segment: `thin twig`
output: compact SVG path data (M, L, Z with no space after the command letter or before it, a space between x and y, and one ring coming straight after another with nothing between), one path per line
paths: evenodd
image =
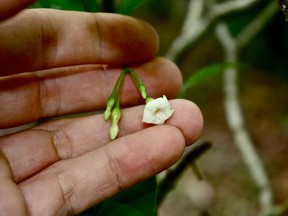
M161 205L166 196L174 187L176 183L180 176L186 168L194 162L201 156L202 156L204 152L211 148L212 144L209 142L205 142L200 144L185 154L183 158L178 164L175 169L169 169L167 173L163 180L159 183L157 199L158 205Z
M237 42L238 49L240 49L246 46L260 31L264 28L267 23L279 10L278 6L276 1L272 0L260 13L260 14L255 17L242 31L236 38Z
M201 38L211 30L214 24L222 17L228 15L237 11L246 9L259 2L259 0L240 0L228 1L223 3L213 4L209 4L210 2L206 0L190 0L186 17L180 34L172 43L165 56L170 59L179 65L183 57L187 50L194 46ZM208 11L203 10L208 6Z
M242 10L252 6L257 3L261 1L259 0L236 0L232 1L227 1L213 5L211 9L208 18L209 16L211 20L214 20L226 15Z

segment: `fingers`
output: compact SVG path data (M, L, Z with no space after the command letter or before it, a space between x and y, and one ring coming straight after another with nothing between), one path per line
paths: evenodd
M21 74L8 77L0 78L0 104L3 104L0 114L0 128L6 128L15 126L38 120L44 118L78 112L93 111L105 108L107 98L108 98L122 69L120 68L104 67L97 65L85 65L78 66L59 68L52 70ZM153 97L161 96L164 94L171 98L176 96L180 90L182 82L181 74L178 68L171 62L162 58L156 58L151 62L133 67L138 72L147 86L148 94ZM143 103L141 96L135 88L133 83L127 76L122 95L122 106L134 105L140 102Z
M1 0L0 3L0 21L1 21L8 18L13 15L17 13L21 10L25 8L34 2L36 1L34 0Z
M0 23L0 56L1 74L5 75L28 71L40 70L49 68L93 63L118 65L142 62L152 59L155 55L158 49L158 37L154 30L151 26L144 22L130 17L114 14L90 13L40 9L31 9L23 12L3 23Z
M24 215L22 216L28 215L28 214L25 201L22 193L18 186L14 181L11 172L8 161L5 159L4 155L2 155L0 150L0 183L1 181L0 189L0 199L1 203L0 208L1 215L7 216L10 215Z
M83 154L94 149L100 148L110 142L109 133L110 122L104 122L102 113L99 115L73 119L66 119L44 124L34 129L3 137L0 140L0 150L6 155L11 167L15 181L20 182L36 173L55 162L59 160L72 158ZM196 105L190 101L182 100L171 100L171 107L175 110L173 116L165 123L178 128L182 133L187 145L196 141L202 131L203 121L201 113ZM149 126L141 122L143 113L143 105L131 108L123 109L122 118L120 122L120 137L135 133ZM165 141L165 137L160 132L157 136L162 137ZM153 129L157 130L157 126Z
M182 154L185 146L185 140L181 132L178 128L171 126L165 125L146 129L130 135L121 138L96 150L75 158L59 162L41 172L32 178L20 184L31 215L39 215L45 210L47 215L58 215L77 214L113 195L121 190L146 179L154 175L167 168L177 161ZM47 206L52 206L52 208L47 208Z

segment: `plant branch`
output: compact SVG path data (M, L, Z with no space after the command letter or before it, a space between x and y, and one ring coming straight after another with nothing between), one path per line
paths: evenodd
M238 49L240 49L244 47L260 32L271 18L277 13L279 9L276 1L271 1L261 12L251 23L244 28L240 34L236 37Z
M256 3L260 2L260 0L236 0L232 1L228 1L220 3L213 5L213 6L210 11L208 17L210 17L211 20L217 19L221 17L235 12L240 11L247 8L252 6Z
M259 155L254 147L253 143L245 126L239 98L238 97L237 75L238 71L236 67L230 67L225 70L223 76L224 84L224 91L225 97L224 104L227 122L232 132L234 142L236 146L240 152L244 161L254 182L258 188L260 192L259 197L259 201L261 209L262 215L268 216L271 212L272 208L272 191L270 187L269 180ZM226 56L226 62L231 64L235 64L235 66L238 61L238 54L239 50L236 48L238 47L237 40L232 37L228 29L227 25L223 23L219 23L216 27L216 34L225 52Z
M260 191L259 198L259 202L261 207L262 215L271 215L272 211L273 194L270 185L269 180L261 160L255 148L247 130L244 125L244 120L238 95L237 76L238 71L236 67L230 67L225 70L223 75L225 100L224 103L227 122L232 132L235 143L240 152L254 182ZM226 58L226 62L228 63L237 65L238 59L238 54L242 48L250 42L254 37L267 23L277 11L277 3L272 1L265 8L259 15L246 26L236 38L233 38L230 34L227 25L220 23L216 26L216 34L225 52Z
M211 148L212 144L209 142L204 142L194 148L190 151L185 154L183 158L178 164L175 169L171 170L173 169L168 170L166 175L163 180L159 182L157 199L158 205L161 205L166 196L174 187L176 183L180 176L187 167L192 164L209 149Z
M259 2L259 0L239 0L229 1L222 3L216 4L212 4L206 0L190 0L186 17L180 34L172 43L165 56L170 59L179 65L180 61L187 50L195 45L213 26L221 17L228 15L236 11L243 10ZM209 8L207 12L205 11L206 7Z

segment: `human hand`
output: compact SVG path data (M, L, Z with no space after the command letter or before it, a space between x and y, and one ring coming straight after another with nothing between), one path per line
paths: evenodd
M183 100L172 100L171 105L175 113L165 124L151 127L142 123L143 105L133 106L141 103L141 97L134 88L133 82L126 80L120 105L125 106L120 124L119 138L112 142L109 138L109 122L105 122L102 114L49 121L27 130L13 134L0 137L0 211L2 215L60 215L77 214L113 195L121 190L146 179L169 167L180 158L186 146L194 142L201 133L203 122L199 109L191 102ZM17 126L47 118L82 112L101 110L105 109L106 101L121 70L121 65L128 64L138 71L147 86L148 93L153 97L165 95L171 98L176 96L181 87L181 74L174 64L164 58L155 58L158 47L158 39L153 29L144 22L123 16L110 14L95 14L49 10L27 10L0 24L0 63L1 67L0 88L0 129Z

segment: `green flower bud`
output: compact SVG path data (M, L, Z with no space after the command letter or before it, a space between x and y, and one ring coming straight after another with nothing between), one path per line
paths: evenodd
M116 106L112 111L111 116L112 124L110 128L110 136L111 140L114 140L117 136L119 132L118 123L121 117L121 112L120 108Z
M112 123L112 126L110 128L110 139L113 140L116 138L119 132L118 123Z
M113 107L115 103L115 101L114 96L110 96L107 101L106 109L104 113L104 118L106 122L110 117L111 115L111 110Z
M117 107L115 107L112 111L111 115L112 125L114 123L118 124L119 121L121 117L121 110Z
M106 122L110 117L111 115L111 109L107 107L104 113L104 118Z
M107 103L106 107L109 108L110 108L110 111L112 109L115 103L115 99L114 96L110 96L107 101Z
M145 99L147 98L146 86L142 83L141 83L138 88L144 100Z

